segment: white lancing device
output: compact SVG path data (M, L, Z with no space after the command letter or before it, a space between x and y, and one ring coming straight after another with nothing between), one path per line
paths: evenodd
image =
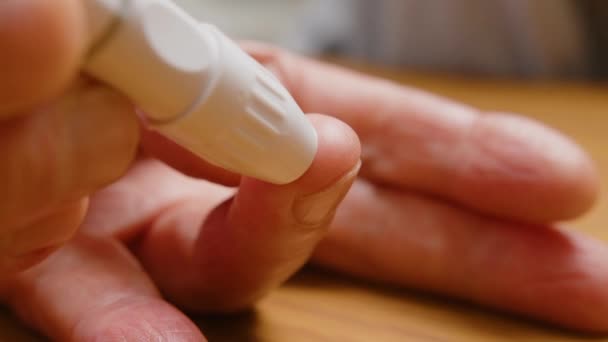
M318 146L316 131L289 93L274 76L241 49L230 39L213 26L197 21L169 0L84 0L89 20L91 51L83 66L84 72L127 95L144 115L152 128L178 144L209 162L233 172L276 184L285 184L297 180L310 166L316 154Z

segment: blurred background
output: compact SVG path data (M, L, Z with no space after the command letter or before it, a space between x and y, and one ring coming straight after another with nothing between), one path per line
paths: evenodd
M173 0L201 20L208 21L220 27L227 33L237 38L261 40L278 44L283 42L286 38L286 31L294 29L294 17L300 15L306 6L316 0L234 0L230 1L220 0Z
M608 1L594 0L353 0L174 0L200 19L215 24L236 39L251 39L269 42L303 53L316 55L330 54L389 65L395 65L418 69L498 76L548 78L595 78L608 76Z

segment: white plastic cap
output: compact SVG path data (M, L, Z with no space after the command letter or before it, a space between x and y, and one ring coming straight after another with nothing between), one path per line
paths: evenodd
M86 0L89 16L92 51L84 67L87 73L123 92L141 109L154 129L211 163L237 173L277 184L289 183L300 177L310 166L317 152L317 136L313 127L289 93L273 75L243 51L231 40L212 26L199 23L168 0Z

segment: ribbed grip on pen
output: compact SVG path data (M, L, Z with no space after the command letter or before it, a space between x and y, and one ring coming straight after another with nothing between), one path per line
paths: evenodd
M210 162L236 172L278 184L290 183L300 177L312 163L317 151L317 135L311 124L288 92L274 76L215 28L202 24L201 30L212 32L219 50L220 62L220 70L216 79L203 100L188 114L175 121L157 126L159 130L184 146L189 146Z
M274 76L237 46L234 42L212 26L199 23L168 0L86 0L90 18L94 18L91 31L97 41L84 68L89 74L123 92L144 112L153 128L209 162L240 174L279 184L288 183L300 177L312 163L317 149L317 138L315 130L288 92Z

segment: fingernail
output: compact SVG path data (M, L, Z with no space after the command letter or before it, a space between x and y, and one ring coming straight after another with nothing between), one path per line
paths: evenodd
M357 165L340 179L329 187L319 192L301 197L294 202L293 211L294 216L298 222L304 225L317 225L322 223L332 215L348 192L357 176L361 167L361 160Z

